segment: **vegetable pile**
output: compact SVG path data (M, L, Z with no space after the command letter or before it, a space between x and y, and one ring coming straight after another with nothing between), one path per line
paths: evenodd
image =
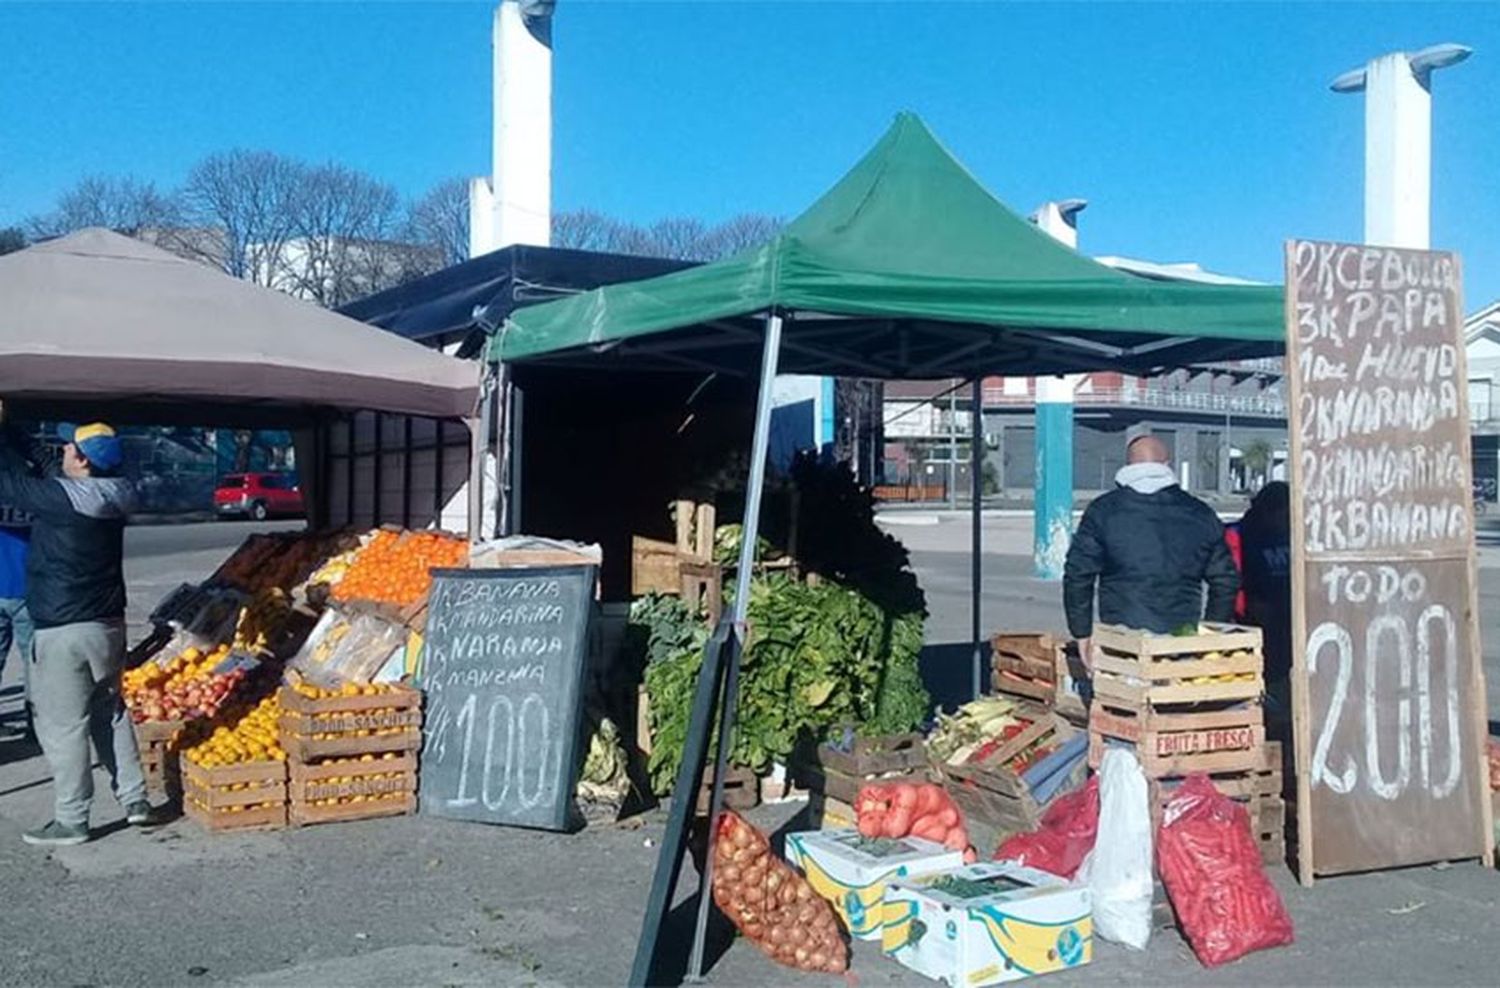
M971 863L977 859L959 810L944 790L936 784L878 783L865 786L859 792L855 806L858 830L863 837L897 839L912 836L938 843L950 849L965 852L965 863Z
M767 837L737 814L726 810L716 822L714 841L713 895L715 904L747 938L775 961L806 971L844 972L848 964L848 950L830 904L816 895L810 884L772 853Z
M1206 775L1192 775L1175 791L1164 809L1163 823L1157 835L1158 867L1174 910L1196 956L1208 967L1235 960L1253 951L1292 943L1294 938L1292 923L1278 894L1268 878L1244 808L1217 791Z
M921 614L889 615L859 592L829 581L810 586L782 576L769 576L752 584L749 614L751 636L742 663L738 719L730 762L759 771L775 760L786 761L802 736L823 740L852 722L866 737L904 733L921 725L930 702L916 664L922 641ZM644 680L648 696L652 747L648 768L656 792L669 791L677 771L708 629L675 598L644 597L633 604L631 620L645 639L646 664Z
M1023 730L1028 724L1015 715L1016 701L1005 697L986 696L964 705L951 715L939 714L936 728L927 741L929 752L944 764L959 765L981 761Z
M1037 830L1011 836L997 847L994 858L1042 870L1071 880L1095 844L1099 825L1100 802L1098 777L1093 777L1082 788L1058 798L1047 809Z

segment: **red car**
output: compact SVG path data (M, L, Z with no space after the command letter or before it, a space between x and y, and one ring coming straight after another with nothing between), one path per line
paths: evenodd
M305 510L302 493L294 475L275 473L226 474L220 481L213 494L215 510L220 517L247 517L258 521L273 516L302 516Z

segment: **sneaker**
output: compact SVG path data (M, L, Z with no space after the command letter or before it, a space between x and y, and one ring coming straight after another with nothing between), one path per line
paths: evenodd
M156 812L147 800L139 800L128 804L125 808L127 822L131 825L136 826L148 825L154 822L156 818Z
M24 832L22 838L26 844L38 846L72 846L84 843L89 840L90 835L87 825L64 825L54 820L42 827Z

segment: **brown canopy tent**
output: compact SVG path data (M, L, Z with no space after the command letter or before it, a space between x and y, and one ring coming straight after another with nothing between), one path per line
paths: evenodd
M0 397L45 402L85 399L158 405L213 404L220 414L238 406L296 411L372 409L442 418L473 416L481 377L479 363L457 360L272 289L252 284L111 231L92 227L0 258Z
M301 448L313 425L332 416L366 410L473 422L480 396L481 364L455 359L357 321L104 229L91 228L0 257L0 394L20 417L35 419L109 419L125 423L287 428L299 430L299 453L318 454ZM304 483L315 487L320 471L304 471Z

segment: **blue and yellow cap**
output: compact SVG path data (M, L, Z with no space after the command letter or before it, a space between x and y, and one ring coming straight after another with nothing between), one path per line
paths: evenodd
M65 442L72 443L89 463L99 470L111 471L119 467L123 458L122 444L114 429L105 423L98 422L82 425L64 423L59 426L58 435Z

